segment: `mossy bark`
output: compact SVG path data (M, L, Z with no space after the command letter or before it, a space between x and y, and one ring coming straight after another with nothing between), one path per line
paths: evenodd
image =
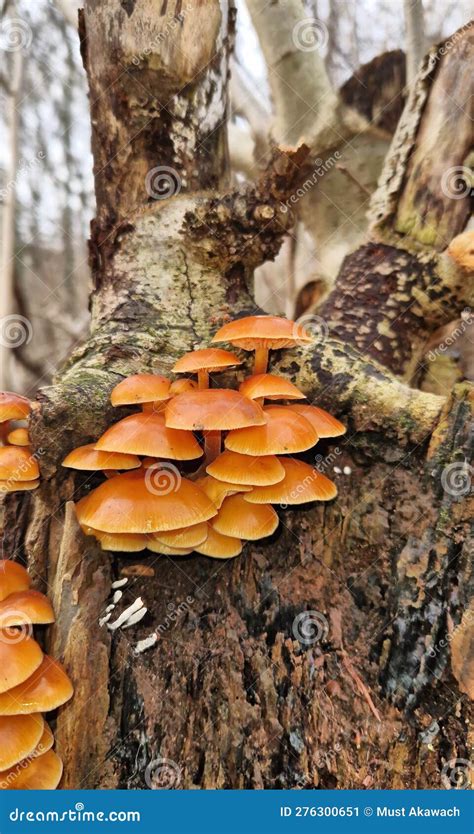
M469 758L467 730L469 667L457 659L449 672L449 643L467 605L472 579L466 542L470 515L465 493L452 495L441 488L446 467L469 456L467 427L472 419L472 392L464 384L447 399L409 388L398 376L398 352L374 359L367 345L354 340L350 307L338 305L338 332L311 350L275 354L272 366L302 386L311 400L328 408L349 424L347 436L315 447L319 465L338 482L339 498L328 505L281 511L281 526L271 540L247 546L240 558L221 562L198 556L172 559L145 553L134 557L105 553L78 529L71 503L97 482L93 476L72 477L59 466L69 448L96 437L113 418L107 396L120 376L142 370L168 372L176 356L207 341L216 327L230 316L255 310L251 289L252 267L274 254L286 228L278 207L298 176L304 154L277 153L261 182L245 191L214 192L225 180L221 152L224 146L222 108L216 106L211 138L206 146L208 124L196 115L209 109L209 66L214 67L213 86L224 97L231 11L217 2L193 5L183 27L170 29L176 8L154 17L147 2L88 1L81 26L91 89L98 94L110 78L110 54L148 90L147 106L159 113L175 90L189 105L175 130L166 114L157 117L146 145L128 136L126 158L110 162L102 144L117 152L132 110L129 86L116 79L99 105L93 103L98 219L93 229L94 284L91 338L69 361L52 388L42 392L32 427L34 445L43 449L41 487L29 496L9 495L4 506L4 554L27 561L38 587L47 587L55 603L57 622L47 635L51 651L63 659L76 685L75 697L58 715L54 732L65 763L64 788L150 787L160 767L179 788L438 787L443 763L453 758ZM132 565L141 566L125 587L121 608L141 596L148 609L147 618L131 629L111 633L98 622L110 600L111 581ZM143 187L148 166L162 159L180 173L181 193L150 204ZM197 25L207 45L189 43L194 74L172 60ZM180 138L185 133L189 148L208 147L205 163L190 177ZM316 629L305 642L294 624L307 611ZM156 30L151 54L142 41L143 14ZM363 293L367 318L391 324L383 309L376 314ZM156 645L137 655L137 640L156 632ZM369 272L374 299L379 291L377 272ZM157 36L166 29L170 41Z

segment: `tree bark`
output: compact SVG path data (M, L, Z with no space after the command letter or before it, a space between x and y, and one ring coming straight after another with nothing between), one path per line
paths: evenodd
M394 247L398 249L397 268L417 298L428 274L437 281L442 316L465 303L463 284L444 256L417 250L407 236L396 245L385 211L372 240L345 264L335 291L322 315L334 328L316 347L277 354L272 365L304 389L309 399L339 415L348 425L348 436L316 447L319 465L338 480L339 498L331 504L281 512L282 523L271 541L246 546L243 556L223 563L197 556L175 559L143 554L137 559L103 552L77 528L72 505L96 480L64 473L59 464L69 448L96 437L116 415L108 405L109 389L125 374L146 370L168 372L177 356L204 343L227 317L253 312L252 275L254 267L275 255L291 217L280 208L305 174L305 149L276 151L262 179L251 188L224 190L227 173L225 131L227 62L232 40L233 9L225 3L163 4L159 14L151 1L87 0L81 26L84 57L90 81L98 216L93 226L91 248L95 282L90 340L72 356L51 389L42 390L32 426L34 446L42 449L42 485L33 495L10 495L5 501L4 546L6 554L26 559L40 587L47 583L59 618L48 636L54 654L63 658L77 689L73 701L59 712L55 732L65 765L64 788L142 788L163 780L178 788L439 787L442 767L453 758L468 758L467 717L471 668L461 660L470 619L458 628L473 585L467 538L470 517L466 491L446 488L446 476L469 454L473 391L463 384L446 399L407 386L419 340L409 321L406 352L398 330L382 352L358 337L353 315L364 307L369 328L394 326L388 312ZM110 632L98 622L110 600L112 579L132 564L142 565L124 588L122 608L141 595L149 611L133 629ZM399 141L394 144L391 171L376 205L396 204L396 191L417 181ZM437 80L464 47L466 33L456 51L424 77L425 97L417 112L409 111L412 143L418 139ZM174 173L167 199L150 199L148 171L165 166ZM367 270L360 300L354 297L354 274L379 246L376 265ZM462 231L465 216L458 206L446 205L452 232ZM434 326L430 297L422 304L427 330ZM155 632L154 646L138 654L137 642ZM449 647L454 634L456 654L451 672ZM398 313L406 300L394 293Z

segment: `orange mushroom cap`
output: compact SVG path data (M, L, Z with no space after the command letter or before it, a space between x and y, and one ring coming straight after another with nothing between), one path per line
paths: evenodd
M194 548L196 552L209 557L222 559L233 558L241 553L243 545L240 539L224 535L218 532L208 523L208 533L205 540L199 545Z
M73 450L67 455L62 464L63 466L80 470L92 471L109 470L128 470L140 467L140 459L135 455L116 452L108 452L100 451L95 449L95 443L80 446Z
M245 501L243 495L238 494L225 499L217 515L211 522L213 528L218 532L224 535L247 540L257 540L271 535L277 528L279 521L277 513L271 506L263 504L252 505ZM248 512L249 506L256 512Z
M147 536L143 534L129 533L108 533L98 530L94 530L90 528L85 528L86 535L92 535L100 542L102 550L114 552L139 552L147 548L148 542Z
M277 483L284 478L285 472L282 465L276 456L268 455L256 456L241 454L227 450L220 454L206 469L207 473L218 480L233 484L243 484L253 486L258 485L263 486Z
M241 484L235 484L216 479L212 475L207 475L195 481L211 500L218 510L226 497L242 492L247 492L251 490L253 486Z
M295 322L281 317L265 315L240 318L229 322L219 329L211 341L216 342L227 342L246 350L252 350L258 347L265 347L271 349L279 349L300 344L312 343L313 339L305 330L303 326Z
M222 349L212 348L192 351L181 357L175 364L172 370L177 373L194 373L200 370L217 371L229 367L242 364L241 360L231 352Z
M28 430L25 428L20 427L13 430L8 434L7 438L7 442L13 445L22 446L30 446L30 438Z
M54 741L54 736L48 724L45 721L42 735L37 745L31 755L36 757L42 755L52 748Z
M150 539L148 545L148 549L153 552L162 555L188 555L192 553L193 548L183 548L177 547L163 543L155 539Z
M54 612L49 599L43 594L34 590L25 590L12 593L0 603L0 629L8 628L25 625L40 624L49 624L55 622Z
M474 230L470 229L461 233L454 238L449 245L447 251L450 256L461 269L468 271L474 271Z
M170 396L176 396L182 393L197 389L198 385L196 381L191 379L183 378L182 379L178 379L172 382L170 386Z
M38 464L30 449L13 445L9 446L0 447L0 479L16 481L31 481L39 477L39 469Z
M0 422L3 422L11 420L19 420L24 419L29 416L31 409L31 404L28 399L20 395L10 392L0 392Z
M18 563L11 560L0 560L0 602L13 593L27 590L31 584L31 578L26 569Z
M113 406L136 405L158 401L164 401L169 399L169 393L170 381L164 376L149 374L136 374L126 378L113 388L110 399Z
M188 526L207 520L216 514L216 509L205 493L194 483L183 477L177 478L173 489L166 493L157 493L149 483L146 473L142 470L136 470L115 477L105 482L76 504L76 512L80 524L110 533L146 533L171 530Z
M28 715L0 716L0 772L12 767L23 759L32 754L42 739L45 725L44 719L40 714L33 713Z
M311 423L302 416L293 412L295 407L287 406L269 406L264 409L267 425L240 429L229 432L225 441L226 448L232 451L253 456L283 454L292 454L304 451L315 445L318 439L318 435Z
M302 416L312 424L320 438L336 437L344 434L347 429L342 423L330 414L319 407L304 404L302 405L295 405L287 406L294 412Z
M52 749L43 754L19 763L9 770L0 772L0 789L21 790L54 790L58 785L61 779L63 768L62 761Z
M43 659L43 652L36 641L19 630L9 628L5 630L0 630L0 694L16 686L29 678L40 665Z
M325 501L333 499L337 494L337 486L320 472L304 462L289 458L280 460L285 470L285 478L277 484L254 488L248 495L244 496L246 501L257 504L282 503L289 505L294 505L314 501Z
M102 451L117 452L178 460L191 460L202 456L202 450L192 432L178 431L167 426L163 414L147 413L137 413L125 418L112 426L101 436L95 445L95 450Z
M0 480L0 494L3 494L21 491L30 491L38 488L40 483L39 479L35 480L21 481L10 480Z
M256 374L245 379L240 386L239 390L243 395L253 399L263 398L272 400L291 399L304 399L305 395L294 385L289 381L281 377L271 374Z
M166 425L175 429L185 429L199 431L219 431L242 427L263 425L266 421L262 408L257 404L236 391L228 389L211 389L185 393L177 396L167 404L165 412Z
M0 715L15 715L49 711L55 709L70 699L73 693L72 684L62 666L55 660L48 656L44 656L42 663L30 677L25 681L0 695Z
M158 533L152 534L151 538L166 545L177 548L185 548L194 547L204 542L207 535L208 525L205 521L185 528L166 531Z

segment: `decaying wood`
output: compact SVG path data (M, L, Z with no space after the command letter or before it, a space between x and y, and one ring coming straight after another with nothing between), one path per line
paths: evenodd
M82 26L87 70L95 96L114 84L92 107L98 214L93 231L94 290L90 339L71 358L53 387L42 392L32 427L34 446L43 448L41 487L30 496L9 495L5 508L5 552L27 559L38 585L48 583L59 618L49 637L53 652L64 659L77 688L73 702L60 711L55 734L65 762L65 787L151 787L155 773L164 767L174 788L439 787L442 766L453 757L469 758L466 730L470 667L460 662L460 646L467 646L466 618L472 577L466 542L469 512L465 495L451 495L442 487L445 468L467 457L472 392L465 384L448 399L412 389L396 375L409 365L417 342L409 336L406 355L387 348L380 357L354 337L352 310L358 299L337 305L337 331L306 351L286 351L273 357L273 365L348 424L348 436L320 444L307 456L338 481L339 497L335 502L281 512L282 525L270 541L247 545L241 558L220 562L196 556L174 559L144 554L112 557L78 529L70 503L96 483L95 476L62 474L60 460L71 447L96 436L117 414L107 405L109 390L121 376L139 370L168 371L177 355L205 343L218 325L231 316L254 311L251 274L255 265L274 255L289 219L278 207L304 171L304 149L276 153L262 181L245 190L225 189L223 105L232 10L214 1L189 6L182 26L160 39L177 15L174 2L157 16L149 3L87 0ZM376 240L354 257L362 259L378 244L387 271L369 270L363 294L368 325L394 326L387 314L394 242ZM128 573L117 613L141 597L149 611L137 626L109 633L99 622L110 599L110 579ZM149 200L144 184L149 169L164 163L180 175L182 188L168 199ZM461 305L459 286L439 275L439 304ZM457 634L449 677L449 645L438 645L445 630ZM210 96L216 95L212 137L200 116L210 108ZM423 288L427 269L423 255L410 289ZM182 104L174 115L160 110L174 91ZM155 633L157 640L137 654L137 642ZM198 145L206 156L194 170L191 161ZM399 258L414 256L412 246L400 244ZM426 102L433 92L432 77L424 76ZM297 630L301 616L308 618L310 634ZM461 230L461 213L456 207L453 233ZM346 265L340 277L342 293L351 267ZM399 138L393 151L399 161L403 156ZM190 33L200 30L199 44L189 41ZM381 310L374 308L381 290Z

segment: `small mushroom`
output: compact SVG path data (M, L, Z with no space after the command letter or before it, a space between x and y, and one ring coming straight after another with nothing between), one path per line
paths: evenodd
M340 421L324 410L318 407L305 404L301 405L291 405L287 407L297 414L303 417L312 424L320 438L325 438L341 436L345 433L347 429Z
M0 694L20 684L30 677L41 664L43 659L43 653L38 643L32 638L20 631L16 633L13 627L6 632L0 629Z
M217 515L211 522L212 527L218 532L226 536L248 540L257 540L271 535L277 529L279 521L277 513L269 504L250 504L244 501L244 496L239 494L225 499ZM252 511L250 513L248 507L252 507Z
M55 660L48 656L44 656L42 663L27 680L5 692L0 694L0 715L16 715L50 711L55 709L66 702L72 697L73 691L72 684L62 666Z
M197 350L187 353L176 362L172 370L176 373L197 373L198 379L198 389L209 389L209 373L223 370L226 368L242 364L241 360L236 356L230 352L222 349L212 349L207 349Z
M153 534L151 536L152 539L171 547L180 548L185 548L194 547L202 543L205 539L207 535L208 526L206 522L202 522L182 529L176 529Z
M99 530L87 528L87 535L94 535L96 539L100 542L102 550L114 552L139 552L147 548L148 542L147 536L143 534L127 533L107 533Z
M153 552L162 555L171 555L175 556L188 555L192 553L193 548L184 548L176 547L169 545L163 543L155 539L151 539L148 545L148 549Z
M34 590L25 590L12 593L0 603L0 629L15 627L24 625L39 624L50 624L55 621L54 612L49 599L43 594Z
M16 765L12 768L8 770L0 772L0 789L31 790L52 790L57 787L61 779L63 768L62 761L54 751L50 750L42 755L34 757L27 761Z
M30 491L38 488L40 483L39 479L35 480L20 481L16 481L12 479L7 480L0 480L0 494L3 494L21 491Z
M135 455L116 452L108 452L100 451L95 449L95 444L86 444L86 445L78 447L70 452L63 461L62 466L85 471L95 471L128 470L140 467L140 459Z
M0 560L0 603L13 593L28 590L31 584L31 578L26 569L17 562L10 560Z
M263 410L268 423L262 426L257 426L230 431L225 441L225 447L231 451L254 456L269 455L293 454L307 450L316 444L318 440L317 432L310 422L303 416L293 412L294 406L268 406Z
M169 389L170 395L175 396L179 395L179 394L194 390L198 388L197 382L193 380L185 378L181 378L183 379L178 379L172 382Z
M39 477L39 469L37 461L29 448L21 447L12 445L0 447L0 479L5 480L11 480L16 482L29 481L33 481Z
M232 484L255 486L264 486L277 483L284 478L285 471L281 463L275 455L252 456L227 450L222 453L205 469L213 478Z
M269 350L285 348L312 343L313 339L305 330L303 326L295 322L276 316L261 315L241 318L232 321L220 328L213 338L211 342L228 342L237 347L247 350L255 350L254 374L265 374L267 370Z
M99 439L95 445L97 451L116 452L176 460L191 460L199 458L202 454L202 450L191 431L178 431L167 426L163 414L139 413L128 416L111 426Z
M243 545L240 539L225 535L216 531L209 523L208 526L208 533L206 539L199 545L194 548L197 553L213 558L226 559L235 557L241 553Z
M0 771L7 770L28 756L30 756L37 747L43 735L45 724L43 717L38 712L28 715L0 716Z
M10 444L20 446L30 446L30 437L27 428L19 427L9 432L7 438L7 442Z
M216 509L205 493L195 484L183 477L176 482L176 489L158 495L149 489L144 470L140 469L121 474L103 483L75 505L79 524L110 533L148 533L182 528L208 520L216 514Z
M213 461L221 451L221 431L243 427L263 425L266 421L263 411L258 404L236 391L227 389L212 389L185 393L174 398L167 404L165 412L166 425L174 429L197 431L204 431L205 443L205 465Z
M161 410L162 406L170 397L170 381L164 376L149 374L136 374L128 377L114 387L111 393L111 402L114 407L130 405L140 405L145 412Z
M251 490L253 486L242 484L238 484L230 483L217 479L210 475L207 475L195 481L211 500L218 510L220 508L225 498L229 496L242 492L246 492Z
M266 486L256 487L249 494L244 496L246 501L256 504L275 504L283 503L289 505L295 505L315 501L327 501L333 499L337 494L337 486L320 472L304 462L290 458L281 458L280 460L285 472L285 477L278 483Z
M281 377L271 374L256 374L245 379L239 387L239 391L244 395L258 401L261 405L264 399L271 400L294 400L305 399L305 395L294 385L289 381Z
M469 272L474 271L474 230L471 229L463 232L454 238L449 245L447 251L449 255L458 267L463 270Z

